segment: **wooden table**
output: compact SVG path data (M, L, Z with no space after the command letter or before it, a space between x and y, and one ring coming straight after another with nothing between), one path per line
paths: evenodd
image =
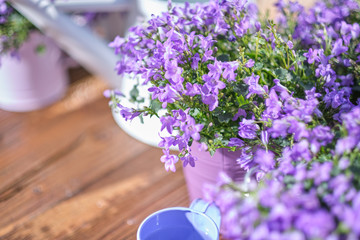
M185 183L180 165L176 173L167 173L159 159L162 154L160 149L154 148L132 139L115 124L106 100L102 95L102 91L108 87L102 81L90 75L80 73L81 79L72 83L67 95L63 100L45 109L27 113L11 113L0 110L0 239L28 240L55 239L135 239L138 226L147 215L159 209L175 206L188 206L189 202Z

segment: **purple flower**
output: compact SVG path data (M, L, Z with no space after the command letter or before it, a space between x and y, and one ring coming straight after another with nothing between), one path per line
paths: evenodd
M246 111L240 108L239 108L237 113L236 113L232 119L232 121L236 121L240 116L246 117Z
M343 46L343 41L342 39L338 39L333 45L332 54L335 56L337 56L347 51L349 47Z
M209 70L208 77L215 80L212 81L218 81L222 73L223 66L222 62L215 60L214 64L208 64L207 66Z
M292 41L288 41L287 44L287 46L290 48L288 49L293 49L293 45Z
M254 66L255 62L253 59L249 59L245 64L244 66L248 68L252 68Z
M331 214L324 210L310 211L305 211L299 212L299 215L295 223L296 228L304 232L309 239L311 239L318 238L323 239L331 233L335 227L335 222L333 217Z
M240 137L248 139L253 139L257 137L257 133L255 132L260 129L258 125L255 122L254 124L254 120L243 119L242 122L239 123L238 134Z
M115 54L116 54L120 53L120 49L125 42L124 38L122 38L118 36L116 36L114 40L111 42L110 42L108 46L112 48L115 48Z
M161 139L161 140L158 145L159 147L164 148L166 149L164 150L169 150L170 147L175 145L175 138L171 136L167 137L161 137L160 134L159 135Z
M258 82L260 77L261 76L254 75L254 73L252 73L252 76L244 78L244 82L249 85L249 92L246 98L250 98L251 95L256 94L261 95L265 94L265 90L260 86Z
M137 111L136 110L130 109L121 105L122 104L117 104L117 106L120 110L120 114L126 121L131 120L140 115L142 113Z
M337 141L335 150L337 154L341 155L342 154L345 152L349 151L353 148L359 143L359 139L353 136L347 136L347 137L340 139Z
M253 153L251 148L249 147L245 147L240 150L240 155L238 159L236 160L238 164L239 164L241 168L247 171L248 171L253 167L255 166L255 162L253 160Z
M318 125L320 126L317 126L311 131L310 140L311 151L314 153L317 153L320 149L321 146L324 146L332 142L333 136L334 136L331 131L331 130L328 126L324 126Z
M240 147L244 145L244 141L238 138L230 138L228 145L230 147L235 147L233 146L237 147Z
M303 54L306 58L307 56L307 60L309 64L313 64L315 60L316 61L319 61L318 55L318 51L317 49L313 50L311 47L308 52Z
M190 136L195 140L197 141L200 140L200 131L202 130L203 126L202 124L196 124L194 118L193 118L189 116L188 117L186 124L182 125L181 130L184 131L184 135L190 137Z
M290 126L289 122L285 119L281 119L273 121L273 123L270 129L269 130L270 135L271 133L272 138L276 138L281 136L282 137L286 137L288 133L287 132L287 131Z
M204 86L207 86L209 90L216 94L216 96L219 92L219 90L224 89L226 86L226 84L220 80L210 76L211 75L205 74L202 77L205 82Z
M282 109L282 103L280 102L278 97L274 89L271 89L269 95L269 99L268 97L265 101L266 108L267 107L264 113L272 119L276 119L280 117L281 107Z
M165 166L166 171L172 170L170 171L174 172L176 171L175 163L178 162L179 159L178 156L174 155L170 155L168 151L167 150L163 150L164 155L160 158L161 162L162 162L166 165Z
M181 159L183 162L183 167L185 167L189 164L191 167L195 167L195 161L197 161L197 157L190 155L192 154L187 154L187 155L181 158Z
M295 144L291 150L291 158L295 161L302 161L300 160L310 161L312 157L311 158L311 154L309 150L309 142L305 139Z
M207 104L209 107L209 111L213 111L218 105L218 96L216 94L212 93L210 89L206 86L203 86L201 89L202 102L205 104Z
M223 63L224 70L223 74L223 78L229 81L235 81L236 74L235 71L237 70L239 63L235 61L231 62L227 62Z
M183 82L183 77L182 79L181 74L183 70L181 67L178 67L178 64L176 60L174 59L175 60L167 61L165 63L165 71L166 69L165 78L167 79L172 83L170 84L175 84L175 85Z
M255 154L254 158L254 162L258 164L261 170L265 171L263 172L267 172L272 169L273 169L275 165L274 154L273 152L264 150L265 149L258 149Z
M195 83L196 84L192 84L188 82L186 84L186 90L184 94L188 96L194 96L200 94L201 94L201 86L199 84Z
M166 128L169 133L172 134L173 130L173 126L174 126L176 121L175 118L174 118L170 116L162 116L160 119L160 120L162 124L161 130L159 131L163 131Z

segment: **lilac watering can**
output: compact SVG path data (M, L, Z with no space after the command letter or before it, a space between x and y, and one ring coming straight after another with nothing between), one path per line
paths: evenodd
M138 229L137 236L137 240L219 240L219 232L221 220L220 211L217 206L200 199L196 199L191 204L189 208L179 207L167 208L156 212L147 217L141 224Z

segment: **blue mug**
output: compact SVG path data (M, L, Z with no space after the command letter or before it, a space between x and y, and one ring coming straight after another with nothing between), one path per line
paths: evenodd
M137 240L219 240L219 233L221 218L219 209L213 204L211 204L200 199L196 199L192 203L189 208L179 207L168 208L156 212L147 217L140 225L137 232Z

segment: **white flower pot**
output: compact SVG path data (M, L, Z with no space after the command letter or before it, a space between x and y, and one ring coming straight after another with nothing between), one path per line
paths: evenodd
M163 11L164 12L168 11L168 5L167 0L138 0L138 5L140 12L144 15L146 19L150 18L152 14L156 15L160 15ZM207 0L173 0L172 2L173 6L182 5L186 2L193 3L199 2L200 3L204 3L209 1Z
M18 51L20 59L8 56L1 57L0 76L0 108L5 110L18 112L31 111L44 107L53 103L61 98L66 91L68 83L67 75L61 61L61 51L50 39L37 32L32 32L27 40ZM42 53L37 53L36 48L39 44L44 45L46 50Z

